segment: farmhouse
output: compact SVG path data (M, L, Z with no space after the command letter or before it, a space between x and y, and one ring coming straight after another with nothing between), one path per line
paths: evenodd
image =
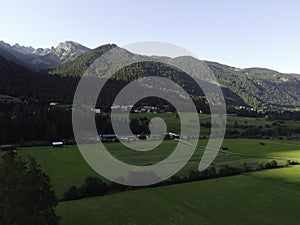
M132 109L133 105L121 105L123 106L119 105L112 105L111 108L111 110L122 112L129 111Z
M156 113L158 112L158 108L154 106L142 106L134 110L135 113Z
M168 132L167 134L166 132L165 139L172 139L172 140L176 139L180 139L180 135L170 132Z
M119 138L121 139L119 140L126 142L138 141L140 139L135 136L123 136Z
M50 101L49 106L55 106L59 104L56 102L51 102Z
M95 113L96 114L100 114L101 113L101 109L99 108L91 108L91 111Z
M103 134L101 135L100 136L100 140L103 141L113 141L113 142L118 140L118 139L116 134Z
M163 138L164 137L160 134L153 134L155 135L147 136L146 139L149 140L162 140Z

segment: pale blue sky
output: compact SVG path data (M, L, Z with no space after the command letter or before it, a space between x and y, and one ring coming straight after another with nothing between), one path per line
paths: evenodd
M300 72L300 1L294 0L189 0L97 0L73 1L53 0L49 1L37 0L0 0L0 39L12 44L17 43L24 45L31 45L35 47L45 47L56 46L60 41L71 40L76 41L90 47L95 47L107 43L115 43L121 46L132 42L153 40L173 43L183 47L193 52L201 59L211 60L239 67L250 67L255 66L271 68L284 72Z

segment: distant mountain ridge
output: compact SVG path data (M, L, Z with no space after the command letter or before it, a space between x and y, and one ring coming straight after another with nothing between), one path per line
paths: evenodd
M221 85L229 88L240 97L249 105L256 108L261 107L266 107L270 106L280 108L291 108L300 106L300 79L297 79L295 75L281 73L273 70L262 68L250 68L242 69L226 66L218 63L210 62L206 62L214 72Z
M72 41L66 41L62 43L59 43L57 47L45 48L40 48L36 49L30 46L28 47L22 46L18 44L13 45L0 41L0 56L13 61L17 63L30 68L37 71L50 68L56 66L69 60L77 57L83 53L89 51L90 49L82 45Z
M194 78L205 80L203 69L207 66L214 74L221 86L228 104L246 106L250 106L256 108L268 107L281 108L291 108L300 106L300 75L283 74L273 70L261 68L250 68L242 69L229 66L214 62L206 61L201 61L188 56L180 56L182 57L171 58L163 57L161 61L172 64L180 65L181 68L185 68ZM116 47L116 45L105 45L85 53L75 59L59 65L50 71L50 73L62 76L70 76L79 77L83 75L88 66L104 52ZM143 60L156 60L160 58L159 56L151 57L134 54L127 51L125 58L139 58ZM122 76L118 76L119 80L127 81L132 79L129 77L135 77L135 73L140 73L136 70L132 69L125 72ZM111 67L117 66L118 60L108 62ZM148 71L144 71L144 76L149 75L151 68L148 67ZM172 73L171 70L160 72L166 74ZM185 90L190 90L192 87L186 87Z
M225 65L215 62L203 61L187 56L183 56L174 58L154 56L147 56L134 54L113 44L106 44L94 49L89 49L75 42L68 41L59 44L56 48L35 49L31 47L26 47L18 45L10 45L0 41L0 54L7 60L13 61L17 64L36 70L43 70L47 72L47 77L52 76L78 80L92 63L103 54L108 51L115 48L120 48L126 59L138 59L150 61L146 63L138 63L121 70L112 80L111 85L111 95L119 89L121 83L127 83L137 78L154 75L163 76L175 81L191 94L196 99L203 99L202 92L191 80L181 72L164 65L157 65L149 62L160 60L165 63L174 63L187 70L194 79L206 79L203 69L209 68L214 74L220 84L228 105L237 106L245 106L257 108L300 108L300 75L296 74L284 74L273 70L261 68L251 68L241 69ZM109 63L109 67L118 68L121 62L120 60L113 60ZM96 70L99 76L105 74L107 68L105 66ZM4 72L0 70L0 76ZM74 90L74 84L71 89ZM108 97L110 93L106 93Z

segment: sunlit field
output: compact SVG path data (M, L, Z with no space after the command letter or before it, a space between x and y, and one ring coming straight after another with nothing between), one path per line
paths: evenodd
M251 225L255 224L272 225L280 225L285 224L294 225L298 225L300 217L298 211L300 200L299 188L300 172L299 166L295 166L290 168L276 169L258 172L254 172L241 175L196 182L125 192L106 196L60 203L57 209L58 214L62 216L62 225L75 224L73 225L87 224L91 225L106 224L181 224L199 224L214 225L218 224L229 225Z
M69 188L73 185L81 186L87 176L99 176L84 160L76 146L66 146L62 148L42 147L23 148L18 150L19 154L23 157L31 156L35 158L45 172L50 175L54 190L59 198ZM248 139L229 139L224 141L223 145L228 147L228 151L224 152L219 152L211 166L218 167L226 164L235 167L241 167L245 162L250 167L256 168L261 163L265 163L274 159L280 164L286 164L287 159L297 161L300 157L300 142L294 141L268 140ZM155 163L167 157L175 148L178 142L173 139L168 141L164 141L154 150L144 152L131 150L127 148L120 143L106 143L105 145L112 155L122 161L135 165L147 165ZM208 140L200 140L194 154L187 164L177 175L182 176L187 175L192 170L198 170L199 163L204 150L202 146L206 146ZM131 144L143 146L142 140L139 142L134 142ZM264 142L266 145L260 145L259 142ZM191 140L192 143L197 141ZM238 155L232 153L240 153Z

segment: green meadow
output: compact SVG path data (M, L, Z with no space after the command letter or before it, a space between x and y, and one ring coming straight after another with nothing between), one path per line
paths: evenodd
M291 225L298 225L300 218L299 212L300 198L299 188L300 186L300 166L294 166L289 168L277 169L248 173L241 175L215 179L189 183L131 191L104 196L60 203L57 209L57 213L62 217L61 224L66 225L72 224L77 225L90 224L88 225L109 224L118 224L122 225L141 224L153 224L157 225L178 224L233 225L280 225L284 224Z
M74 185L80 186L84 181L87 176L99 176L84 160L76 146L68 146L61 148L55 148L49 147L39 147L23 148L18 150L19 154L26 159L29 155L35 158L42 168L51 178L53 188L59 198L61 198L64 192ZM250 167L256 168L261 163L269 162L274 159L280 164L286 164L287 159L297 161L300 157L300 142L294 141L268 140L250 139L225 139L223 145L229 147L228 152L219 152L212 165L217 168L226 164L235 167L241 167L245 162ZM155 150L149 151L134 151L126 147L120 143L108 143L105 145L112 155L124 162L135 165L147 165L155 163L167 157L174 149L179 142L170 139L169 141L163 141ZM186 175L192 170L197 170L203 153L203 146L206 146L208 140L200 140L194 154L186 165L177 175L182 176ZM143 142L133 142L132 144L136 146L143 146ZM260 145L259 142L265 142L264 146ZM239 153L240 155L232 154Z
M61 225L80 225L117 224L121 225L144 224L166 225L170 224L241 225L280 225L284 224L291 225L298 225L300 219L298 207L300 203L300 166L291 166L283 168L244 173L239 175L200 181L166 186L141 189L116 193L103 196L64 202L60 202L56 210L61 217ZM51 178L51 182L54 190L60 200L64 192L74 185L81 186L87 176L99 177L106 182L109 182L96 173L83 159L77 146L67 146L60 148L54 148L49 146L39 147L19 148L18 152L21 157L26 158L30 156L34 157L44 170ZM246 163L249 168L256 168L260 164L276 160L279 165L285 165L287 160L300 161L300 141L295 141L264 139L225 139L222 146L227 146L228 150L223 152L219 152L211 166L219 169L223 165L228 165L234 167L242 167ZM151 141L147 144L159 144L155 150L147 151L134 151L120 143L106 143L105 145L112 155L124 162L135 165L147 165L155 163L167 157L174 149L179 142L174 140L168 140L161 143L157 141ZM193 156L181 171L176 175L181 176L188 175L191 170L197 170L204 148L207 144L207 139L199 139ZM129 143L135 147L141 147L146 143L142 141ZM197 140L190 140L191 143L196 144Z
M283 225L298 225L300 218L298 211L300 203L300 166L291 166L283 168L244 173L240 175L166 186L127 191L103 196L64 202L60 202L57 208L57 212L61 217L61 225L68 225L129 224L160 224L165 225L169 224L242 225ZM248 168L256 169L260 164L264 164L274 160L280 165L287 165L287 160L300 162L300 141L296 141L272 139L237 139L224 139L222 146L226 146L228 150L219 152L217 148L212 151L218 151L217 156L211 165L218 170L225 165L241 169L246 164ZM110 182L99 175L85 162L77 146L67 146L60 148L45 146L39 147L18 148L19 155L25 159L29 156L34 157L51 179L52 187L59 199L72 185L81 186L88 175L98 177L108 183ZM177 140L166 140L161 142L153 140L132 142L127 146L117 142L104 144L110 153L119 160L134 165L148 165L156 163L164 159L170 155L178 144ZM188 141L197 146L193 155L186 165L176 175L183 177L189 174L190 170L197 171L202 156L208 140L204 138L197 140ZM234 128L235 124L265 127L272 127L274 122L264 118L257 119L253 118L227 117L227 128ZM146 116L150 119L156 117L162 117L165 121L170 132L179 133L180 126L179 121L175 114L131 114L131 118L140 118ZM300 127L300 123L296 121L285 121L278 126L295 128ZM148 151L134 151L129 147L142 148L149 145L158 145L155 149ZM201 125L201 136L209 137L210 128ZM210 122L210 117L206 115L199 115L200 123ZM186 121L188 126L192 126L194 121Z

